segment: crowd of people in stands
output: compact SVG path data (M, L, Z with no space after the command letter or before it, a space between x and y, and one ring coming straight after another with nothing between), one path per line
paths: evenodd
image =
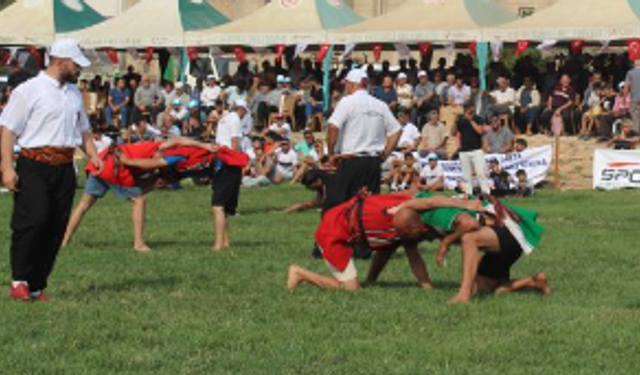
M595 137L618 148L634 148L639 141L640 105L640 68L632 69L625 55L615 54L554 56L540 66L529 54L519 58L511 70L502 62L492 62L487 73L489 88L482 92L473 56L460 53L451 67L443 57L435 65L428 61L402 60L396 70L387 60L377 68L372 64L359 67L367 72L369 93L387 104L403 128L397 150L386 163L383 179L395 191L414 185L428 191L444 189L443 173L438 167L438 160L459 159L463 162L473 162L472 152L480 149L486 154L504 154L524 151L528 142L519 136L546 134L574 135L583 141ZM243 186L256 187L287 182L300 182L308 171L320 169L328 162L325 142L313 133L323 129L327 119L344 94L342 81L357 64L350 60L330 73L330 92L325 95L322 84L323 75L321 64L308 60L295 59L288 64L264 62L258 68L243 62L234 74L218 78L213 75L202 77L193 88L178 82L157 82L128 68L127 73L108 82L100 76L78 82L85 97L85 105L96 130L96 140L100 147L108 147L111 141L136 142L182 136L212 141L218 123L239 102L246 103L248 113L242 120L242 148L253 160L244 173ZM526 171L519 171L512 176L502 170L497 159L487 168L492 188L498 194L532 195L534 188L526 183ZM13 88L29 77L19 66L15 66L0 104L1 109ZM104 129L119 129L119 140L111 140L102 134ZM294 132L302 132L302 139L293 136Z

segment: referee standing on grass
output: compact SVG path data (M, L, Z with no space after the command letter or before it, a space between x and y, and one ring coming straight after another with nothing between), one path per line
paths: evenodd
M57 256L69 217L76 186L76 182L73 159L76 147L81 146L99 171L103 163L97 155L87 115L84 109L82 96L76 85L81 70L90 65L74 39L60 39L53 44L50 51L50 63L47 69L15 90L0 118L2 162L1 166L3 185L14 193L14 207L11 223L11 256L12 282L9 293L13 299L27 301L45 301L49 298L43 293ZM22 148L15 170L12 162L13 148L16 142Z
M381 165L397 146L402 129L399 123L385 103L369 95L366 90L367 77L364 71L356 69L349 72L346 78L346 96L341 100L328 122L327 139L329 156L337 169L327 183L327 195L324 207L324 211L336 206L348 200L354 196L365 186L372 194L380 194L381 178Z

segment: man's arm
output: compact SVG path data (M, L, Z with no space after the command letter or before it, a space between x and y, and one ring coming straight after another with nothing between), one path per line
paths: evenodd
M473 211L482 211L482 205L480 201L476 200L469 201L471 200L458 199L442 196L434 196L436 197L422 198L416 198L405 202L400 205L389 210L389 214L393 214L402 209L412 209L419 212L425 211L438 208L456 208Z
M427 271L426 265L422 256L418 250L418 243L412 243L410 244L405 244L404 247L409 263L411 269L418 282L423 289L429 289L433 288L433 286Z
M201 148L213 153L218 151L218 146L208 143L201 142L196 140L184 137L175 137L163 142L159 147L159 151L163 151L175 147L181 146L190 147L188 146Z
M328 155L331 157L335 155L335 147L336 147L339 135L339 130L337 126L333 124L329 124L327 131L327 141Z
M387 158L397 147L402 131L400 130L393 134L387 137L387 138L384 150L382 156L381 154L381 159L386 160Z
M479 222L467 214L460 214L456 219L454 225L456 230L441 240L441 244L436 256L436 263L441 267L444 263L446 256L450 249L451 244L457 242L465 234L476 230L480 228Z
M85 130L82 135L83 140L82 145L82 149L88 157L90 162L94 165L98 174L102 172L103 166L103 161L99 156L95 147L94 138L93 134L91 130Z
M1 157L0 171L2 175L2 183L6 189L14 192L17 191L18 177L15 171L13 163L13 154L15 143L15 136L13 132L4 127L0 127L0 138L1 142L0 149L0 159Z

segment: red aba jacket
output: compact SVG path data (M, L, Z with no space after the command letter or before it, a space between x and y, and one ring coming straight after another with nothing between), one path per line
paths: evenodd
M374 195L365 197L357 196L348 201L325 212L321 222L315 234L315 239L322 252L324 259L335 268L340 271L344 271L352 257L354 246L359 243L367 244L373 250L381 251L395 249L399 244L399 236L393 225L393 216L386 211L412 198L404 194L386 194L384 195Z

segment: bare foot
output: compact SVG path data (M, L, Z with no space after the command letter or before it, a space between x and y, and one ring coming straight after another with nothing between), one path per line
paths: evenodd
M452 305L459 304L468 304L470 303L471 297L458 294L457 295L450 300L449 300L448 304Z
M135 246L133 250L139 253L150 253L151 251L151 249L145 244L141 244L143 245Z
M434 287L432 283L430 282L420 283L421 288L425 290L430 290L434 289Z
M213 252L220 253L224 250L224 247L215 246L212 248Z
M295 290L298 287L302 280L301 279L298 272L300 268L296 265L295 264L290 266L288 273L287 288L291 291Z
M537 289L544 295L551 295L552 293L552 289L548 281L548 279L545 273L543 272L539 272L534 278L536 285Z

